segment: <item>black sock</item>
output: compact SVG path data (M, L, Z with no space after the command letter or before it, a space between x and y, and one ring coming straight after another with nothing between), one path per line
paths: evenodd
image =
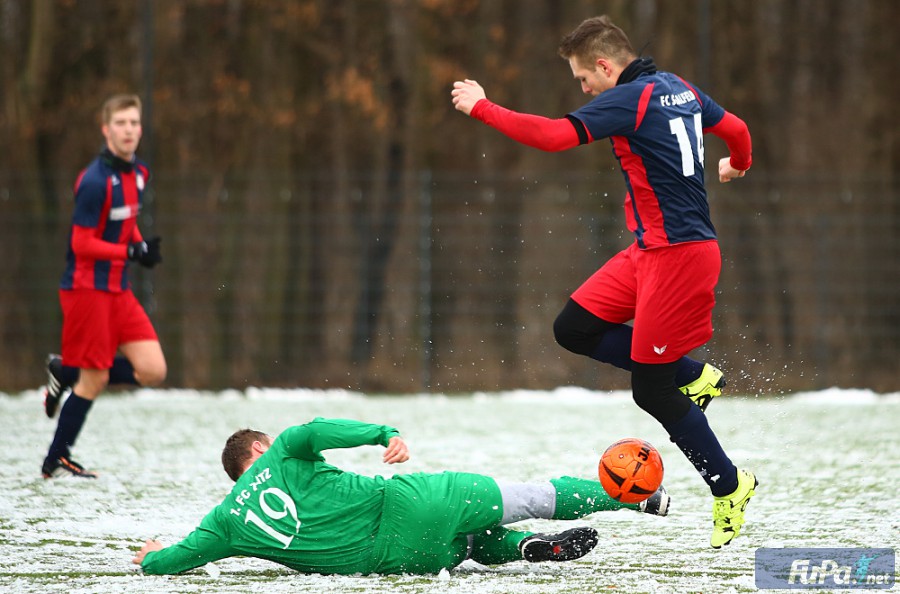
M129 360L123 356L115 356L113 364L109 371L109 384L113 385L120 384L124 384L139 385L134 375L134 369Z
M84 423L93 401L82 398L73 392L67 399L60 412L57 429L48 452L47 458L52 460L62 456L70 456L69 448L74 444Z
M631 350L633 328L625 324L617 324L610 326L589 356L598 361L607 363L624 370L630 371L632 367Z
M683 356L679 361L679 365L675 380L676 386L681 387L688 385L699 378L706 363Z
M713 495L719 497L731 494L737 489L737 470L723 449L709 425L706 417L696 405L692 405L686 415L679 421L664 425L672 440L694 466L709 487Z
M109 385L124 384L139 385L134 375L134 369L129 360L123 356L116 356L109 371ZM78 381L80 374L80 368L62 365L62 383L67 386L74 386Z
M80 370L78 367L74 367L66 365L62 365L62 384L66 386L72 386L78 381L80 374Z

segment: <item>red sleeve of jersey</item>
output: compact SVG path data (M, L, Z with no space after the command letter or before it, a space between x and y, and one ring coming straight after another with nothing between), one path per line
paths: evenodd
M745 171L749 169L752 163L752 145L749 130L745 122L727 110L721 120L715 125L709 128L708 131L723 139L731 152L730 160L731 166L740 171Z
M127 259L127 245L107 242L97 238L94 234L95 230L91 228L73 225L71 245L74 252L77 256L97 260L123 260Z
M579 138L572 122L565 118L553 119L535 115L516 112L500 106L486 99L481 99L475 105L471 112L471 116L495 128L512 139L523 144L549 152L557 152L573 148L579 145Z
M132 236L130 243L137 242L142 242L143 240L142 234L136 224L133 229Z

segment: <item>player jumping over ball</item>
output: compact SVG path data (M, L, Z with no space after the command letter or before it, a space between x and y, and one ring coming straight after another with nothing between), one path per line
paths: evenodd
M318 418L309 423L287 429L274 439L262 432L244 429L229 437L222 453L223 467L236 484L224 501L205 516L197 529L181 542L166 548L157 540L147 540L133 560L148 574L177 574L225 557L241 555L267 559L304 573L339 574L425 574L453 568L468 557L486 566L517 561L565 561L583 557L597 545L599 535L592 527L576 527L557 534L537 534L505 528L507 524L531 518L574 520L596 512L626 508L663 516L668 512L669 498L663 487L641 504L621 504L608 496L597 481L562 476L543 483L504 483L484 475L454 472L369 477L343 471L325 462L322 450L370 445L384 445L383 461L391 465L409 460L408 448L396 428L353 421Z
M746 124L681 77L658 70L651 58L638 58L624 32L605 16L587 19L561 41L558 53L567 60L584 93L594 97L587 104L563 118L553 119L511 111L488 100L482 87L473 79L455 82L451 97L455 108L495 128L516 141L545 151L562 151L608 137L624 174L627 190L625 205L627 225L637 240L602 266L573 293L554 323L555 339L566 349L631 371L634 401L658 421L704 479L714 497L712 547L721 548L738 535L744 522L744 511L758 483L752 472L737 469L724 451L703 414L711 398L721 393L722 372L685 356L711 339L714 290L721 269L721 258L704 185L704 132L711 132L725 141L731 154L719 161L718 179L724 183L743 176L751 164L751 138Z

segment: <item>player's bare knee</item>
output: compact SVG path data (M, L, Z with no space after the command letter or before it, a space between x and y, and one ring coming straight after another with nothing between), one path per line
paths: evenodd
M109 381L109 375L107 370L92 370L82 370L77 381L73 387L74 393L83 398L89 400L93 400L98 396L107 388Z
M165 381L167 374L167 367L163 364L162 366L140 369L135 369L135 378L140 385L144 387L155 387L160 385Z

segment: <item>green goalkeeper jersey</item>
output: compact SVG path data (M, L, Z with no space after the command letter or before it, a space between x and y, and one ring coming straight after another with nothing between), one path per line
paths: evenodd
M325 462L322 450L370 445L387 446L391 438L400 434L395 428L355 421L317 418L310 423L289 428L279 435L268 450L238 479L230 494L202 520L198 528L178 544L147 554L141 565L147 574L170 574L179 573L225 557L240 555L264 558L306 573L367 573L372 571L374 542L382 515L385 479L379 476L371 477L343 471Z

